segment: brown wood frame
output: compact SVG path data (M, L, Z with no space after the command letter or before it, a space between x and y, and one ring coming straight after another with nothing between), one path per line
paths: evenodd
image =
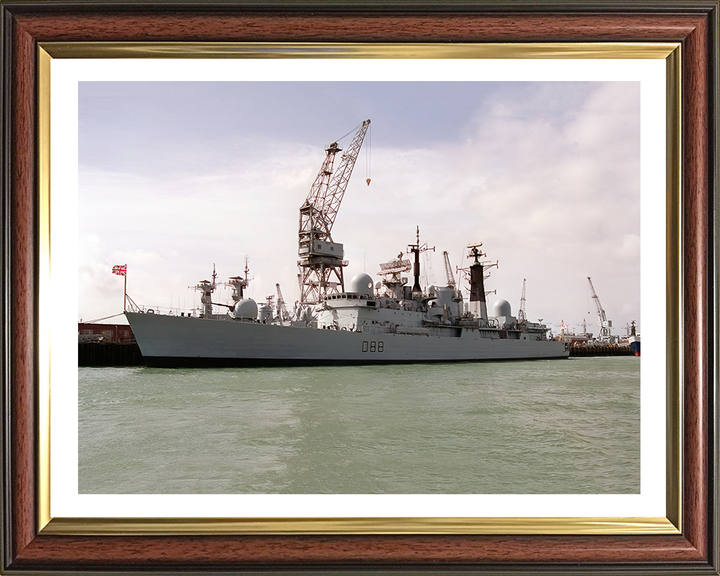
M332 3L317 4L224 2L220 3L150 0L146 2L3 0L2 5L2 243L2 342L3 414L2 571L9 573L200 571L259 573L489 572L718 574L717 321L717 138L718 0L559 2L539 5L521 0L510 3ZM682 534L676 535L541 536L465 535L137 536L74 536L37 533L37 274L38 261L37 134L37 42L135 41L326 42L588 42L633 41L682 42L682 118L683 190L681 211L683 326L681 333L684 437L683 446Z

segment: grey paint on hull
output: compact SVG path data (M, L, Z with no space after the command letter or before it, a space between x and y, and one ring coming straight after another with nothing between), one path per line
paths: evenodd
M133 313L126 314L142 353L149 365L175 366L212 365L229 366L349 364L375 364L568 358L564 343L544 340L519 340L481 337L478 330L463 329L460 336L438 336L340 331L223 320Z

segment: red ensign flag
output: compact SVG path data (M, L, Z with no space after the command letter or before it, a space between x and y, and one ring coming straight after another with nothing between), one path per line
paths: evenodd
M125 276L127 273L127 266L126 264L124 265L115 265L112 270L112 273L115 274Z

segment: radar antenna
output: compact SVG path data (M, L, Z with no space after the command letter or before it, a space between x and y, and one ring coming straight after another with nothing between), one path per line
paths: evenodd
M403 258L403 254L401 251L396 258L390 261L380 264L380 271L377 273L385 277L382 282L391 292L397 299L403 299L403 287L408 279L401 277L401 274L412 269L412 263L408 260Z

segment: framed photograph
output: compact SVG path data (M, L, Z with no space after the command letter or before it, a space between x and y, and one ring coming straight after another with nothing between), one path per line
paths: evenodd
M656 59L497 59L505 48L493 45L496 59L439 58L456 48L429 47L434 58L339 58L331 82L305 80L324 77L328 60L280 58L292 45L268 47L238 45L256 58L162 61L52 59L51 214L69 212L51 223L52 270L79 270L78 285L61 298L68 306L53 315L51 422L55 486L67 485L67 491L51 490L52 518L77 517L83 508L109 516L168 515L131 494L185 495L170 510L202 509L205 516L364 517L565 517L568 503L573 517L665 517L664 448L649 449L647 439L665 436L663 402L640 406L640 399L664 399L662 343L652 335L665 333L660 313L641 321L646 340L642 378L637 356L584 358L565 362L521 362L428 364L439 343L428 331L455 330L459 302L445 298L455 288L467 291L467 278L457 278L450 261L471 265L468 235L482 237L484 250L500 261L486 263L487 321L529 279L531 328L538 329L538 315L570 322L571 310L579 311L587 334L589 274L602 284L604 307L640 319L644 309L662 309L665 295L646 282L647 294L640 295L640 259L646 276L664 276L665 210L650 210L641 225L640 204L651 205L664 185L665 147L641 152L640 142L665 142L666 58L676 47L664 47ZM334 147L306 149L305 140L324 142L327 125L343 124L341 146L360 152L331 234L344 245L346 290L362 277L372 286L375 321L356 331L354 316L325 332L312 332L298 315L297 210L307 196L313 167L334 153ZM230 355L249 346L219 350L235 338L210 336L206 356L197 356L199 337L192 335L188 355L162 358L143 349L150 371L81 367L74 390L74 343L67 337L77 320L120 315L125 284L141 312L133 322L174 322L185 331L196 326L257 330L274 336L248 359ZM186 287L191 280L218 273L209 301L237 307L223 278L250 267L241 306L276 308L273 294L289 304L264 322L227 322L228 312L201 309L198 291ZM446 323L408 326L399 286L371 264L395 260L407 276L403 293L412 289L409 244L420 246L418 283L438 293L426 312L447 315ZM286 360L276 344L290 335L324 337L330 340ZM550 339L524 331L538 357L563 358L570 352L564 340ZM118 253L125 279L109 275L108 249ZM356 365L327 366L349 350ZM578 507L578 494L590 495L595 507ZM55 299L70 282L64 278L50 292ZM506 501L525 494L520 512ZM517 350L524 342L507 338L507 351ZM527 198L523 203L502 201L503 194ZM390 354L405 354L404 341L412 344L410 360ZM337 292L326 299L349 309ZM179 235L176 226L186 220L191 229ZM604 414L586 423L577 414ZM551 437L565 447L553 455ZM344 335L357 341L337 348ZM123 435L109 438L105 431L120 429ZM115 494L112 506L98 495ZM328 110L327 98L343 104ZM78 499L79 508L58 503ZM395 53L376 46L376 55ZM204 130L221 127L208 138Z
M163 3L153 1L130 4L3 2L3 227L3 325L5 332L3 387L3 570L14 573L122 571L267 572L467 571L473 573L602 572L718 573L717 460L717 89L717 2L668 2L655 6L632 2L518 6L499 3L409 4ZM138 99L136 80L166 81L187 100L189 80L282 81L289 68L320 79L329 60L347 72L333 80L374 79L384 66L388 78L417 82L440 78L462 83L472 65L508 69L525 63L546 83L588 79L613 83L618 73L603 76L604 65L621 61L639 71L649 62L654 73L632 72L620 79L635 80L638 132L642 145L640 181L657 189L642 199L642 235L667 249L643 252L643 310L658 310L642 318L652 351L643 366L643 395L657 397L655 411L642 411L643 436L662 437L660 444L644 443L638 504L625 494L610 506L602 498L548 498L540 505L526 495L440 494L430 497L406 494L320 496L316 494L208 494L174 500L170 494L93 494L77 471L77 398L64 386L74 375L72 340L58 335L66 317L76 321L74 306L57 306L64 269L76 266L64 254L78 250L51 231L62 229L77 242L73 180L59 180L60 166L78 166L71 136L77 126L87 148L89 118L83 97L93 90L103 98ZM552 64L581 64L556 76ZM219 102L219 96L202 94L196 104ZM645 155L649 141L660 141L659 153ZM56 101L68 86L70 107ZM167 107L176 105L168 93L158 96ZM661 104L648 116L653 95ZM273 100L269 92L258 92L257 99ZM413 96L397 93L404 102L413 103ZM50 145L59 134L65 146ZM297 100L313 98L297 90Z

